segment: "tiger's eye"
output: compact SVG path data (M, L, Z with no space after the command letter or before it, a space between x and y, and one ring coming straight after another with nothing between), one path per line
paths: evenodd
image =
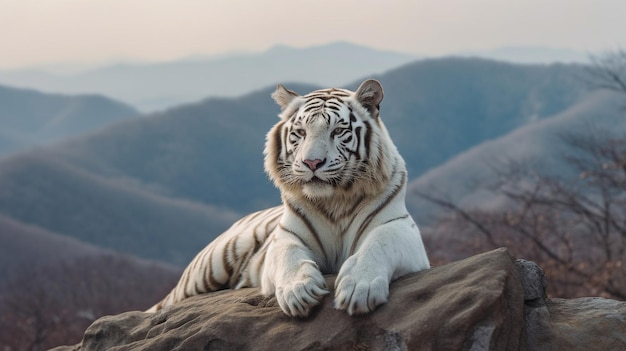
M340 134L348 128L346 128L338 127L334 129L331 134L332 136L336 136Z
M306 135L306 131L304 129L300 128L296 129L294 131L297 135L301 137L305 137Z

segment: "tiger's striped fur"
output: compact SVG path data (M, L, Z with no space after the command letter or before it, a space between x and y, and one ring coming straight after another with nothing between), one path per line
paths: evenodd
M379 105L383 97L382 86L376 80L366 80L356 92L341 89L323 89L301 96L280 85L272 96L281 108L280 120L267 134L265 151L265 170L281 192L283 205L245 216L217 238L196 256L185 270L179 282L170 294L148 311L153 312L194 295L226 288L260 287L265 296L275 294L280 307L287 315L305 317L329 291L322 274L338 274L335 283L335 308L346 310L349 314L366 313L387 301L390 281L406 274L429 268L429 264L419 231L406 209L405 198L407 174L404 162L390 138L379 115Z

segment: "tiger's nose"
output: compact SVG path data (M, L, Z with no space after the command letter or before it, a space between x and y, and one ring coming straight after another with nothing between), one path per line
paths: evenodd
M309 159L302 160L307 166L310 170L314 171L324 164L326 160L316 159L313 160Z

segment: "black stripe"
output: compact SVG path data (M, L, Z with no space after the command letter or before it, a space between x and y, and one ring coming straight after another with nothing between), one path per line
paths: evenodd
M355 203L353 207L347 212L342 216L343 218L354 213L365 197L362 195ZM343 237L348 230L352 225L353 221L355 220L357 216L353 215L353 217L352 215L350 221L345 227L345 229L341 234L342 239Z
M255 235L254 245L252 249L247 251L237 268L235 274L232 275L229 281L230 288L237 286L242 279L244 273L247 269L250 260L256 253L261 246L260 242L256 240L256 232L258 227L254 229L254 237Z
M225 246L224 251L222 254L222 263L226 272L228 277L230 277L232 273L232 264L229 262L228 257L229 253L232 252L231 245L233 241L236 237L235 237L233 238L232 238L227 242Z
M203 281L198 281L197 279L194 283L194 286L196 294L199 294L204 292L208 292L210 290L207 290L205 285ZM196 258L196 262L205 262L205 259L206 253L203 253L200 257ZM195 268L196 264L194 264L193 268L189 271L191 272L196 270ZM202 286L199 286L200 283L202 283ZM202 273L202 269L200 272Z
M187 285L189 282L189 278L190 274L186 274L184 282L182 285L183 291L183 298L185 299L189 297L190 295L187 294ZM186 272L189 273L191 273L191 270L190 270Z
M370 122L364 121L365 127L365 134L364 143L365 151L365 155L364 159L368 159L370 158L371 138L372 134Z
M195 271L198 264L203 261L204 253L203 255L195 258L194 259L189 267L185 270L183 274L185 274L184 278L185 278L183 283L183 285L182 283L184 299L190 296L187 291L191 273ZM197 292L197 286L195 282L193 287Z
M355 128L355 132L357 139L356 148L356 152L353 153L356 155L357 159L360 159L360 155L358 154L361 144L361 134L362 126L361 128L360 126Z
M379 205L375 210L370 213L362 223L358 230L352 245L350 252L350 256L354 254L357 245L361 237L375 216L393 200L400 192L404 185L406 181L406 172L402 172L402 178L400 184L396 185L393 191L382 204Z
M320 114L324 117L325 122L327 126L330 125L331 119L331 117L328 112L325 111Z
M266 222L265 229L265 237L263 238L263 242L269 235L270 231L274 229L275 228L275 222L279 220L282 214L282 210L281 212L277 213L277 216ZM269 228L273 226L274 228Z
M405 219L409 217L409 214L405 214L405 215L399 217L393 218L381 224L381 225L390 223L391 222L398 220Z
M265 212L263 211L258 211L258 212L250 214L243 218L240 222L241 224L248 223L249 223L258 217L258 216L263 214Z
M215 291L219 289L221 287L221 283L218 282L213 275L212 258L214 251L214 250L210 253L208 262L208 271L207 269L208 276L203 277L206 279L208 278L207 283L210 288L211 289L207 291Z
M278 225L280 229L290 234L291 234L301 242L303 246L310 250L312 253L313 251L309 245L296 233L286 228L281 224L279 223Z
M324 100L322 99L319 101L312 100L305 103L305 107L303 111L304 112L306 113L309 112L314 109L320 109L324 104Z
M206 278L206 272L203 272L202 276L202 280L204 291L204 292L208 292L213 290ZM208 270L212 269L209 261Z
M311 234L315 240L321 251L320 252L325 254L325 250L321 240L317 232L311 223L306 216L297 209L290 203L286 201L285 205L289 207L290 211L291 210L299 216L304 223Z
M222 261L224 264L224 268L226 271L226 275L230 278L233 274L233 270L234 266L233 263L237 262L238 257L237 256L237 246L236 248L237 241L240 235L236 235L231 239L227 242L224 252L224 256L222 256ZM228 259L230 254L232 258L232 262Z

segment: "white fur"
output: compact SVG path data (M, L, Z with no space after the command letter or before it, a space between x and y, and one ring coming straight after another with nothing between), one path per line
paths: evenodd
M315 176L324 180L324 166L314 172L302 164L301 159L334 159L338 151L328 133L334 126L323 123L319 118L306 125L305 137L285 158L290 158L292 172L288 176L276 171L276 162L270 157L277 152L278 145L272 145L269 134L266 149L266 170L281 190L283 201L296 209L286 208L268 250L262 275L262 292L267 295L274 293L283 311L292 316L306 316L328 291L320 272L338 273L335 285L335 307L353 314L370 312L388 299L390 281L402 275L428 268L429 263L418 228L408 214L405 204L406 173L404 163L383 126L371 113L378 113L378 105L382 99L382 89L376 81L366 81L356 93L342 99L349 102L359 119L358 124L367 119L372 127L380 126L372 146L383 151L376 159L383 159L379 169L370 170L371 174L357 180L348 192L323 183L306 183ZM280 85L275 96L281 96L277 101L283 108L281 120L286 121L306 112L303 103L307 100L283 91ZM310 226L316 232L323 247L313 238ZM305 213L310 225L305 224L301 213ZM338 114L343 116L348 112L344 106ZM371 222L363 228L364 221ZM291 186L291 181L300 186Z

